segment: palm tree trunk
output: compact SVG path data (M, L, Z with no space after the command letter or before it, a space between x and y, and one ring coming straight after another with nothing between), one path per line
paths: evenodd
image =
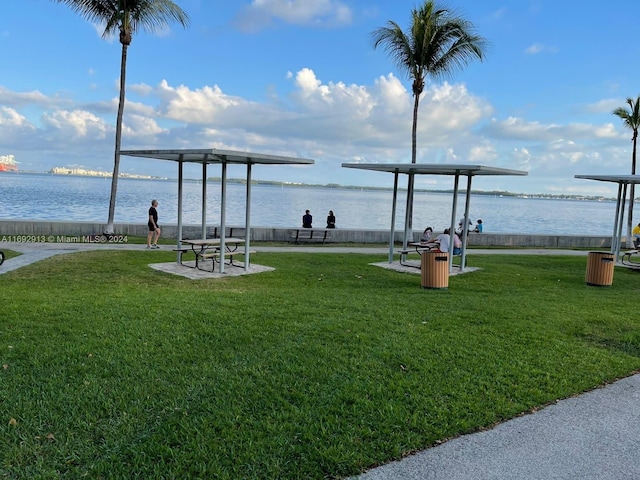
M128 44L122 44L120 83L119 101L116 124L115 146L114 161L114 167L112 177L111 190L108 215L108 219L106 233L114 233L114 223L115 209L117 190L117 184L119 176L120 151L122 131L123 116L125 101L126 67L127 54Z
M407 244L410 236L412 236L412 218L413 208L414 186L414 175L410 174L408 179L407 196L405 215L405 229L403 243L403 250L407 250ZM419 94L415 94L414 97L413 123L412 128L412 164L416 164L417 154L417 128L419 99Z

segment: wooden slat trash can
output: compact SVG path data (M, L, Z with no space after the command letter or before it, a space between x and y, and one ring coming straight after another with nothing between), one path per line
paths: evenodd
M432 289L447 289L449 280L449 254L440 252L423 252L421 256L421 284L423 288Z
M589 252L585 277L586 284L592 286L612 286L614 272L615 260L614 254L606 252Z

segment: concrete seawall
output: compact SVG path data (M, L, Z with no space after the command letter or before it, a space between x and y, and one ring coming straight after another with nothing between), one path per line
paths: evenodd
M42 236L53 242L73 241L73 237L101 234L104 230L106 224L89 222L8 220L0 220L0 241L22 241L14 237ZM480 234L470 233L469 238L470 246L544 247L555 248L579 247L596 248L610 248L611 236L556 235L546 235L540 234L532 235L499 233L484 233ZM329 243L362 243L389 244L389 230L341 229L331 230ZM251 227L251 240L256 241L290 242L292 233L295 235L296 227L286 228ZM140 237L146 237L148 230L146 224L114 224L116 234ZM183 229L183 238L200 238L202 234L202 227L194 225L185 225ZM177 225L161 224L163 238L177 238ZM244 236L244 228L237 226L227 226L227 236ZM219 236L219 227L207 227L207 237ZM403 231L395 231L395 242L402 242ZM414 240L419 238L420 232L414 232ZM34 241L45 241L40 238ZM54 239L48 239L51 235Z

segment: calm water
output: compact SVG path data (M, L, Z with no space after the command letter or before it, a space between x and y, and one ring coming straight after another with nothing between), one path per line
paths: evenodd
M301 225L301 217L308 208L314 217L314 227L324 227L328 211L333 210L337 218L337 228L350 228L389 229L391 220L392 191L359 190L255 185L252 190L251 225L265 227L296 227ZM14 174L0 173L0 219L97 221L103 223L107 220L110 186L110 179L39 174ZM479 195L471 198L471 217L474 222L481 217L486 232L506 233L611 235L616 203L612 201L591 201L498 197ZM121 179L118 184L118 194L115 222L146 223L148 208L152 199L159 199L159 224L177 223L177 181ZM450 224L452 194L416 192L414 222L416 231L429 224L439 231ZM196 182L184 182L183 223L188 224L201 224L201 211L202 185ZM245 186L228 183L226 221L227 225L243 225L245 220ZM207 224L218 225L220 217L220 186L216 183L209 183L207 191ZM397 228L403 228L405 192L398 193ZM464 196L459 196L457 218L461 217L464 205ZM388 179L392 187L392 175Z

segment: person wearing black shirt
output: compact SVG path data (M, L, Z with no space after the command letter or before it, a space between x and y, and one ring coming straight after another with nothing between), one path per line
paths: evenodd
M160 236L161 231L158 225L158 213L156 208L158 205L158 201L154 199L151 203L148 213L148 225L149 231L147 239L147 249L159 249L157 242Z
M303 228L312 228L312 215L311 215L309 210L305 210L305 214L302 218Z
M332 210L330 210L328 215L327 218L327 224L326 228L331 229L335 229L336 219Z

